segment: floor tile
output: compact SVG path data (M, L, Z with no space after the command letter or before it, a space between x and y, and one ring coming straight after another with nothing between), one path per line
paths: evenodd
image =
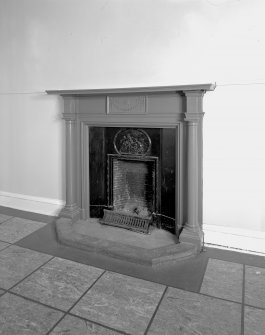
M4 249L5 248L11 244L4 242L2 242L0 240L0 250Z
M4 214L0 214L0 223L4 223L3 222L8 220L13 217L11 216L9 216Z
M150 282L122 275L116 273L106 272L99 280L78 303L71 312L72 313L115 329L138 335L143 334L156 308L165 288L164 286Z
M26 279L13 289L13 292L19 293L19 294L33 299L54 307L67 311L96 280L102 274L104 270L81 264L71 261L59 258L54 258Z
M160 305L156 315L147 334L150 335L159 335L163 334L168 335L222 335L241 335L241 305L236 303L226 301L194 293L173 288L169 288L164 297Z
M265 309L265 269L263 268L256 267L246 266L245 271L245 303L256 307L260 307Z
M63 313L24 299L8 293L0 297L0 335L42 335L46 334L59 319L63 314Z
M215 259L209 259L206 271L204 277L200 292L206 294L213 296L237 302L242 302L242 294L243 272L243 265L241 264L223 261Z
M23 248L14 245L0 251L0 288L8 289L17 283L33 271L51 258L52 256L27 249Z
M68 315L60 322L50 334L51 335L65 335L63 334L72 335L119 335L120 333L98 325L91 322L87 320L79 319L79 318Z
M38 222L15 217L11 219L0 224L0 231L1 241L12 243L14 243L18 241L24 237L32 233L37 230L46 225L46 223Z
M249 307L246 306L245 308L244 329L244 335L264 335L265 333L265 310L260 310L255 308Z

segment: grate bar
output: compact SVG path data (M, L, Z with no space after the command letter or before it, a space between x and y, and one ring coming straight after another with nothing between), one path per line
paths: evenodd
M135 216L129 214L121 213L114 211L104 209L104 215L100 222L102 224L123 228L137 232L145 233L148 234L150 225L152 220L152 217L148 218L143 218Z

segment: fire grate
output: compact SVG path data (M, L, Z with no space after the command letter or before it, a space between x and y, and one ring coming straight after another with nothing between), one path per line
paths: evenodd
M151 224L152 218L152 217L148 218L144 218L132 215L125 213L121 213L109 210L104 209L104 215L102 220L99 221L103 224L104 224L118 227L123 228L137 232L148 234L149 230L149 225Z

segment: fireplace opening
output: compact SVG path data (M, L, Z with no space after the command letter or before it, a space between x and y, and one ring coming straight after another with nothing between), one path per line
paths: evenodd
M89 137L90 165L90 209L91 217L97 217L103 223L147 233L152 226L164 229L174 233L176 228L175 215L175 177L176 173L175 150L176 140L175 129L167 128L146 128L142 129L117 127L90 127Z

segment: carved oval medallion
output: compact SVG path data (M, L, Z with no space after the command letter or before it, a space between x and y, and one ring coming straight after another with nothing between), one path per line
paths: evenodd
M124 129L126 130L121 130L116 133L114 140L114 146L117 153L121 155L145 155L149 153L150 152L151 144L151 140L147 133L143 130L139 129Z
M146 97L144 96L109 96L108 99L108 113L111 114L142 114L146 113Z

